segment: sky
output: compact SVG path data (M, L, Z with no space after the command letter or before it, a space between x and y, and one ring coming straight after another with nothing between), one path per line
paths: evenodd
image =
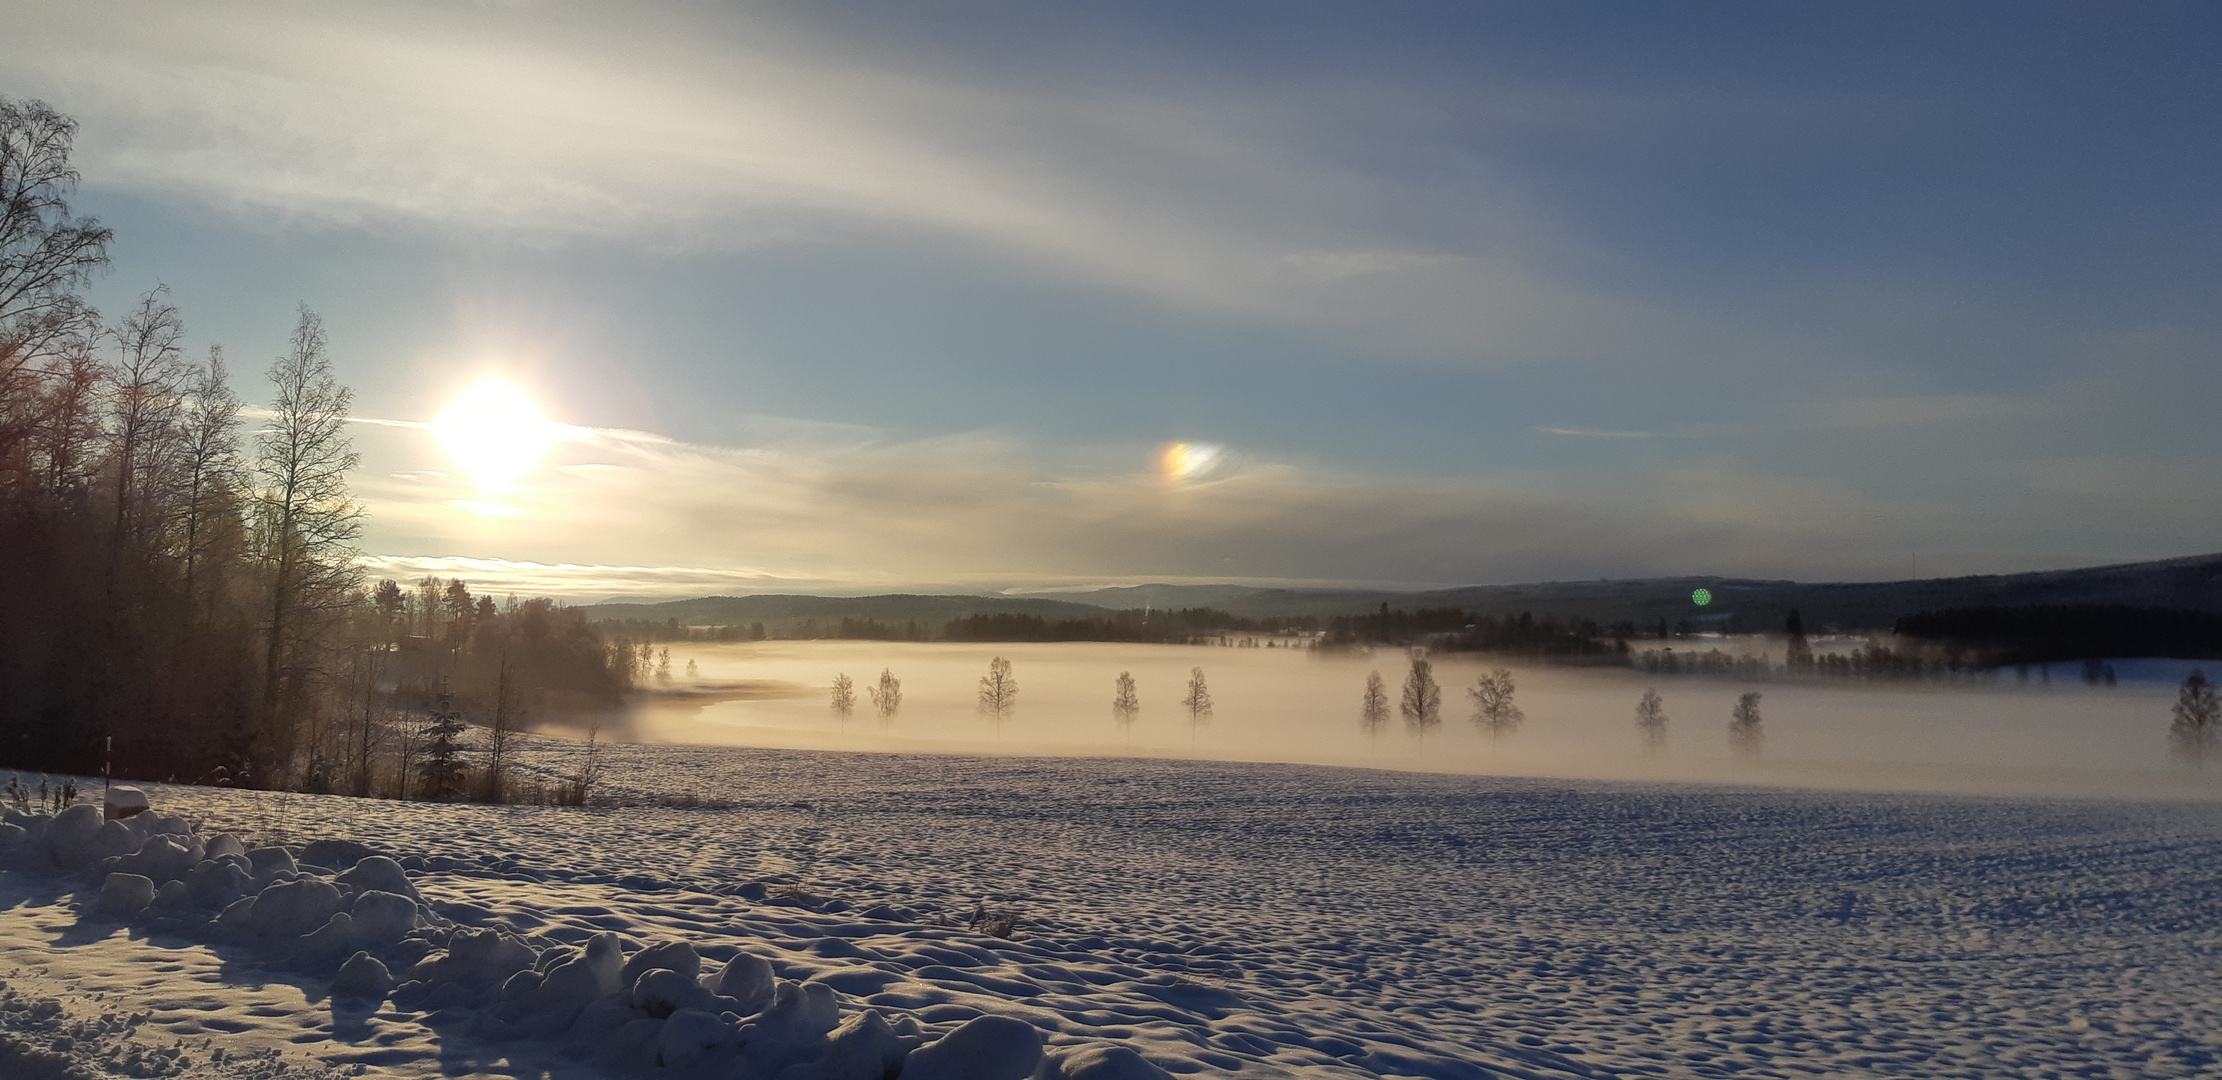
M250 401L304 304L327 321L338 375L355 390L369 567L567 596L1058 589L1167 580L1425 586L1694 573L1843 581L2017 571L2221 551L2222 381L2222 10L2203 4L968 3L194 3L16 0L0 43L0 96L40 98L79 119L77 207L117 233L96 301L114 313L157 283L170 287L197 345L222 343ZM485 378L505 379L561 428L536 466L495 488L476 481L425 424Z

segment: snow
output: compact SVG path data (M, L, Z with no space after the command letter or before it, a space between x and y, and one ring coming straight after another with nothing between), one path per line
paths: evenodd
M538 808L415 804L147 785L153 809L128 819L11 816L0 849L0 1076L38 1054L83 1071L130 1060L143 1076L442 1076L886 1078L1133 1078L1181 1075L1425 1077L2203 1075L2222 1067L2222 1005L2208 989L2217 956L2222 807L2204 803L1971 798L1440 776L1213 762L935 757L633 746L612 748L618 794L700 793L725 807ZM1013 940L971 930L980 914L1015 917Z
M1042 1035L1030 1024L1009 1016L989 1014L968 1020L940 1040L911 1054L901 1073L910 1080L1023 1080L1032 1075L1042 1056Z
M118 785L108 788L103 799L105 816L113 820L129 817L149 809L150 803L145 793L136 787Z

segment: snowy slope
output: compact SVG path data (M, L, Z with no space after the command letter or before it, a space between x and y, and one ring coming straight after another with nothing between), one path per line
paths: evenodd
M751 955L856 1026L869 1009L903 1048L936 1042L976 1016L1015 1017L1045 1039L1039 1076L1156 1075L1099 1048L1127 1047L1169 1073L1322 1076L1794 1076L2199 1075L2222 1067L2222 1004L2211 991L2222 868L2222 809L2211 805L1963 799L1521 781L1177 761L979 759L626 746L622 786L729 800L727 808L490 808L150 787L157 808L262 840L350 837L402 860L434 926L386 950L401 981L414 948L466 952L501 927L545 957L613 931L627 954L656 941L687 941L706 975ZM217 1046L333 1065L400 1075L660 1076L641 1033L584 1016L553 1032L488 986L425 979L373 1004L328 997L332 965L234 935L79 917L54 876L12 872L0 890L10 989L26 1000L80 994L64 1011L148 1015L129 1035L94 1035L64 1055L81 1059L179 1040L200 1072ZM785 1060L710 1060L730 1075L822 1075L829 1044L807 1035ZM979 908L1016 915L1015 942L977 934L964 925ZM735 1009L724 1030L768 1044L766 1014ZM32 1046L53 1033L0 1003L0 1022ZM933 1076L932 1054L919 1050L904 1076Z

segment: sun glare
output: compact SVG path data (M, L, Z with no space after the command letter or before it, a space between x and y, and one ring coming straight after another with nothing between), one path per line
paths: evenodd
M529 472L545 454L562 427L546 419L529 397L516 387L500 379L487 379L458 394L436 417L432 427L441 446L456 464L481 486L492 488L508 485Z

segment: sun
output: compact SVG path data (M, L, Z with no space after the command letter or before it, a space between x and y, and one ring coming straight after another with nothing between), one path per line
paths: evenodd
M482 487L497 488L510 484L534 469L562 428L545 418L526 393L500 379L485 379L461 393L438 414L432 426L439 443L455 463Z

